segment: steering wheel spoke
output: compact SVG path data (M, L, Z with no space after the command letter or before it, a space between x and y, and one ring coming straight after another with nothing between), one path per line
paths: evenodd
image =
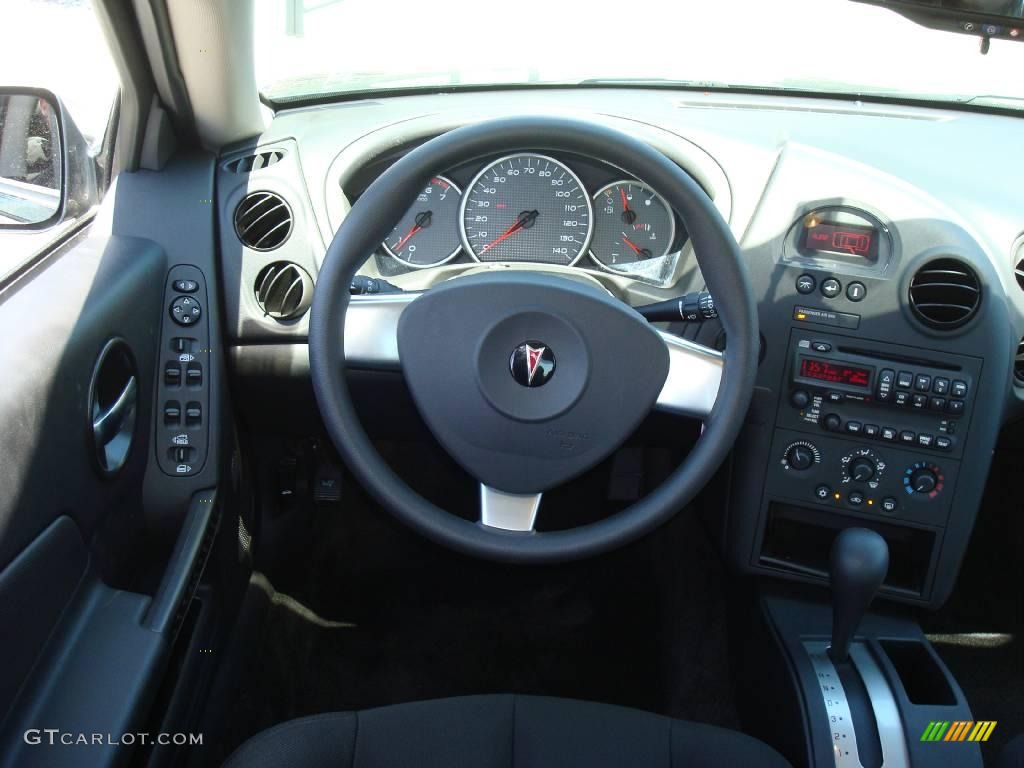
M702 418L710 414L718 396L724 365L724 357L720 352L665 332L659 332L669 351L669 372L655 405L656 409Z
M344 334L345 362L352 367L391 370L401 368L398 347L398 323L403 311L420 293L409 292L351 297L345 320Z
M480 523L485 526L508 531L527 532L533 531L542 494L514 494L501 491L480 483Z

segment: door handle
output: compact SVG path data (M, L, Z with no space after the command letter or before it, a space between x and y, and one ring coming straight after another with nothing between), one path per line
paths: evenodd
M129 417L133 419L137 401L137 384L135 376L131 376L120 394L109 408L94 416L93 423L93 433L97 450L101 450L111 442L123 429Z

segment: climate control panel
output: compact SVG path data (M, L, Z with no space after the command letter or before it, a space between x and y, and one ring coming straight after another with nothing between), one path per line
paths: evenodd
M959 462L950 458L935 460L894 446L882 448L865 443L852 445L849 440L827 435L811 438L795 431L776 429L771 452L778 458L770 464L765 490L771 499L836 510L853 511L931 525L944 525L948 516L952 494L948 492L954 482Z

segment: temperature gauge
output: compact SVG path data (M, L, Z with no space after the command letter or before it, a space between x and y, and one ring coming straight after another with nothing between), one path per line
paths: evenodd
M591 245L591 255L600 265L613 270L621 270L639 262L662 257L668 254L675 237L675 218L666 201L648 186L638 181L622 180L607 185L594 194L594 233Z

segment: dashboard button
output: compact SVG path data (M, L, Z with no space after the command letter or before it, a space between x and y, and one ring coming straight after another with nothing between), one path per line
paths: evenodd
M852 282L847 286L846 295L849 300L854 302L858 302L864 299L866 295L866 288L862 282Z
M824 416L822 423L826 430L836 432L840 430L842 426L842 421L839 415L832 413Z
M910 393L903 391L897 391L895 394L895 405L900 406L905 406L909 403L910 399Z
M952 414L960 414L964 412L965 406L965 402L962 400L949 400L947 403L947 411Z
M882 499L880 506L883 511L887 513L892 513L896 511L898 504L897 500L893 497L889 496Z
M919 409L923 409L927 407L929 399L927 395L921 394L914 394L912 400L913 407Z
M931 447L933 444L935 439L933 435L927 434L919 434L917 439L920 446L925 447Z
M820 500L829 500L832 494L832 490L830 486L822 484L817 486L815 490L815 497Z
M871 424L865 424L863 428L863 433L865 437L875 438L879 436L880 429L877 425Z
M958 380L952 382L951 394L955 398L966 398L968 391L968 386L966 382Z
M881 432L881 439L888 441L895 441L897 438L897 430L893 428L889 427L882 427Z
M848 494L847 499L850 504L854 506L861 506L864 502L864 495L859 491L854 490Z
M946 399L942 397L936 397L934 396L929 399L929 409L937 411L944 411L946 404Z
M795 390L791 395L791 404L798 409L804 409L810 404L811 400L810 394L804 390Z
M907 371L899 371L897 378L897 387L904 389L910 389L913 383L914 377L912 373Z
M827 398L828 402L833 403L839 403L844 401L845 397L843 393L835 391L831 391L827 393Z
M797 278L796 285L796 289L799 293L804 295L812 293L815 289L817 285L816 279L811 274L803 274Z
M820 341L811 341L811 348L815 351L821 353L827 353L831 351L832 347L831 343Z
M915 378L914 386L917 391L926 392L930 390L932 382L931 376L924 374L917 374Z
M861 422L857 421L848 421L845 426L846 432L853 434L857 434L861 433L863 426Z
M952 439L948 437L944 436L937 436L935 443L935 448L942 450L950 450L952 443Z
M932 391L937 395L945 395L949 392L950 380L942 377L936 377L933 382Z
M821 283L821 294L827 298L834 298L840 294L842 290L842 285L836 278L828 278Z
M916 436L914 432L909 430L905 430L900 432L899 437L901 442L910 444L915 442Z

